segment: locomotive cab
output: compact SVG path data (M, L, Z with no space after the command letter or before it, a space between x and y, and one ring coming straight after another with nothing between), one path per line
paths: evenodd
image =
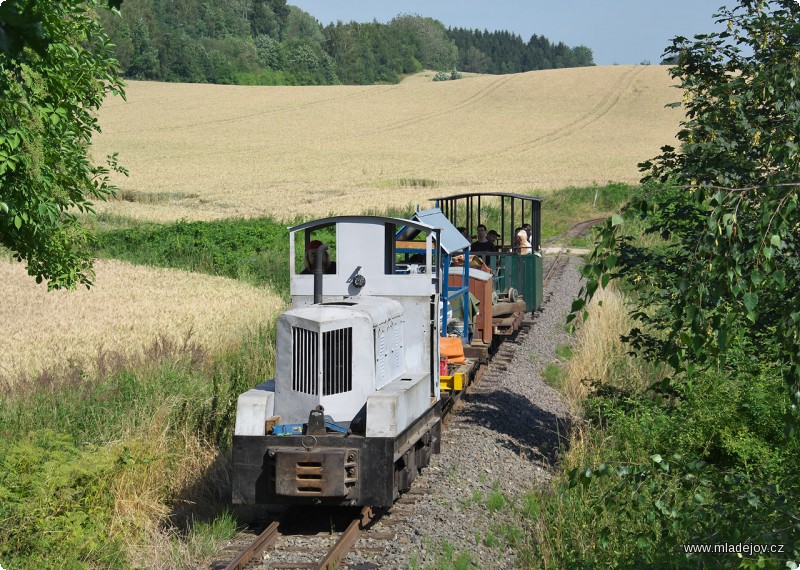
M277 321L277 353L275 378L239 396L233 447L233 499L235 503L293 503L390 506L437 450L441 417L439 375L440 230L422 223L383 217L334 217L290 228L291 307ZM397 251L399 236L410 230L417 236L420 252L411 272ZM324 262L317 263L316 274L307 265L327 249Z

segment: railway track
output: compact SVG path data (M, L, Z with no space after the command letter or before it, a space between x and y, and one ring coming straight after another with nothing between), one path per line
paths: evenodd
M543 281L543 288L546 290L553 279L561 274L566 266L568 257L567 250L562 247L558 249L555 257L546 269ZM563 237L571 239L585 235L593 226L600 224L606 220L606 217L602 217L583 221L573 225L562 234Z
M261 533L229 562L221 561L212 564L212 568L230 570L250 569L293 570L307 569L331 570L340 568L342 562L368 527L381 514L368 507L359 510L347 509L333 509L321 512L317 509L312 517L308 517L307 508L286 508L276 519L269 522Z

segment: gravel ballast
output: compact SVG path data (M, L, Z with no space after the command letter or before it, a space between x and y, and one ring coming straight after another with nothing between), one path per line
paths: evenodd
M458 408L443 431L441 451L415 481L408 503L396 505L389 516L375 525L375 532L394 534L394 540L382 541L387 550L378 558L352 552L345 562L352 568L415 568L436 567L443 558L469 557L474 568L514 568L516 552L502 536L521 530L511 505L518 505L521 496L552 478L559 447L567 444L571 416L563 397L543 380L542 373L547 364L559 362L555 349L572 342L564 328L565 318L580 287L579 258L572 257L552 278L545 288L542 309L534 315L529 332L517 341L510 364L493 361L480 382ZM553 260L553 256L545 260L546 269Z

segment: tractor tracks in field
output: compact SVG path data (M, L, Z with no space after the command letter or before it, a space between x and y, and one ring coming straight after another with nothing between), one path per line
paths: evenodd
M588 110L565 124L535 137L510 146L486 153L464 157L455 164L452 168L459 169L466 163L474 164L494 160L500 157L513 154L520 155L540 147L552 144L581 131L605 117L619 104L622 98L628 91L642 71L639 67L634 67L623 74L612 89L602 96L600 100Z
M495 79L482 89L458 103L451 106L422 113L406 119L394 122L374 130L369 134L378 134L391 132L399 130L436 118L456 112L463 111L472 107L479 103L498 91L515 78L515 75L504 75Z
M255 118L273 115L281 115L305 111L313 108L338 102L350 100L367 99L375 96L379 96L400 88L399 84L395 85L376 87L372 86L352 92L305 103L282 107L217 119L199 121L172 126L166 125L150 129L137 129L110 132L109 134L115 135L131 133L164 132L184 131L195 128L229 124L251 120Z

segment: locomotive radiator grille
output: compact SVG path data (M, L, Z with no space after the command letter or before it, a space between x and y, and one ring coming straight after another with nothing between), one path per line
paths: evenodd
M352 391L352 327L322 332L322 394L326 396ZM292 327L293 343L292 382L293 390L310 395L318 395L320 380L320 336L318 332L296 327Z
M323 332L323 396L343 393L352 390L352 327Z
M312 395L318 395L319 389L318 365L319 361L319 333L301 328L292 327L293 343L292 384L294 391Z

